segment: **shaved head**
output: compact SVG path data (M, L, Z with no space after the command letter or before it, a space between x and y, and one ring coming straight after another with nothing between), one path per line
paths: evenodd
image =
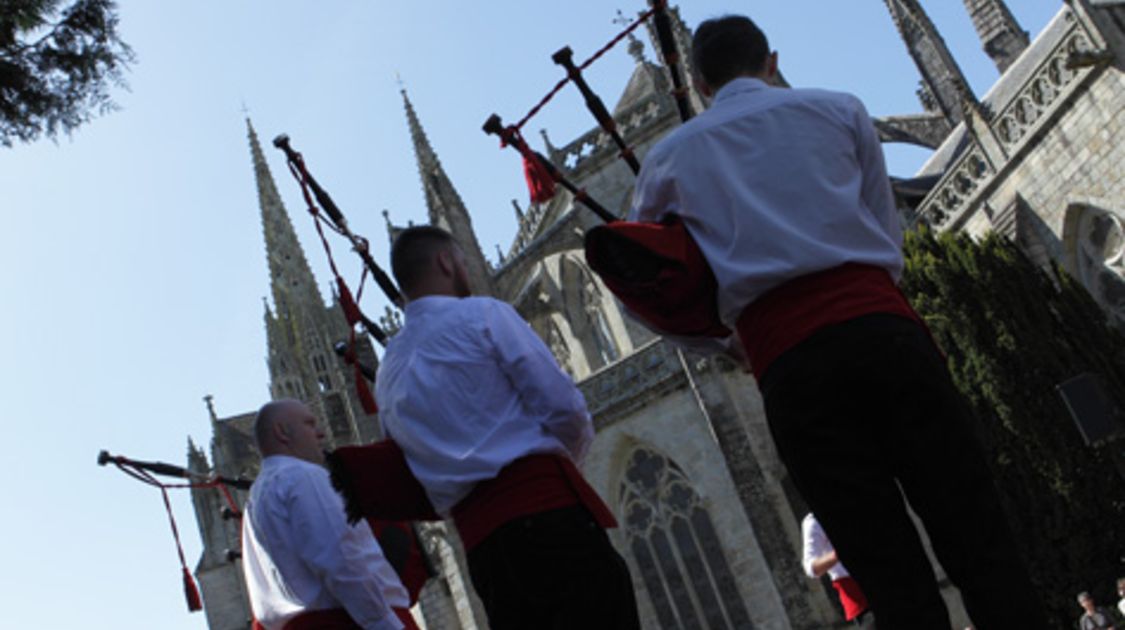
M324 436L320 429L316 416L303 402L292 399L283 399L264 404L257 413L254 424L254 437L262 457L274 455L287 455L315 463L323 463L323 454L320 443Z

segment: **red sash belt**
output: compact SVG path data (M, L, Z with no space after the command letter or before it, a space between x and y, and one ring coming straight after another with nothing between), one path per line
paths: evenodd
M470 494L453 508L452 515L466 550L471 549L497 528L512 519L550 510L581 504L591 513L598 525L604 528L616 527L617 523L612 513L595 491L586 481L569 458L557 455L529 455L508 464L495 478L479 482Z
M874 266L849 263L838 267L796 278L772 289L748 306L742 313L737 323L737 329L755 375L760 380L775 359L823 327L847 321L865 315L878 313L900 315L922 323L886 270Z
M854 619L867 609L868 605L866 598L856 581L848 575L837 580L833 580L832 585L837 592L842 606L844 610L846 620L850 621Z
M361 626L356 623L343 608L303 612L286 623L283 630L362 630ZM393 608L392 610L407 630L419 630L409 610L402 608ZM259 630L263 627L255 621L253 630Z

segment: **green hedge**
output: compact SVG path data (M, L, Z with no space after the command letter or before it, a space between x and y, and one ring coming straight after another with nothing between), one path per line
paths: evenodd
M1081 590L1090 590L1101 605L1109 606L1116 602L1114 580L1125 573L1120 560L1125 553L1125 487L1106 448L1087 448L1056 389L1057 384L1085 371L1100 374L1110 392L1125 409L1125 338L1107 323L1105 314L1076 279L1061 271L1039 269L1008 239L991 234L978 243L964 234L935 234L926 229L906 235L906 267L901 286L945 353L955 382L970 403L1014 533L1026 559L1038 592L1030 595L1045 603L1054 628L1073 627L1080 612L1074 597Z

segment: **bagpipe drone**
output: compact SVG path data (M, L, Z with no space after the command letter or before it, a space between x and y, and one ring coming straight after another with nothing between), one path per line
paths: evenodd
M569 82L575 85L598 124L619 150L619 157L626 162L635 175L640 172L640 163L617 129L616 123L604 104L585 80L581 72L647 20L652 19L664 63L671 77L672 92L681 121L686 122L693 114L666 0L651 0L651 7L587 60L576 66L570 47L563 47L551 59L566 70L566 76L518 122L505 126L498 114L491 115L483 125L484 132L500 137L501 147L511 147L521 154L532 202L543 203L553 198L557 186L564 188L581 204L605 222L588 230L584 238L586 261L610 290L629 310L657 332L681 336L727 337L732 332L720 321L716 299L717 282L701 251L680 220L673 216L661 223L628 222L620 219L567 178L564 173L545 156L529 147L519 130L535 115Z
M659 332L689 336L725 336L731 333L718 319L715 278L691 236L680 222L642 223L622 221L566 177L562 170L526 143L519 130L568 83L574 83L601 128L608 134L635 175L641 164L618 131L613 117L585 80L581 72L650 18L659 41L661 54L671 76L672 92L682 122L693 115L665 0L650 0L650 7L585 62L576 65L569 46L557 51L552 58L567 74L530 112L515 124L505 126L498 115L491 115L482 128L521 154L533 203L550 201L559 185L604 222L585 234L585 253L589 265L626 307ZM391 562L414 598L427 578L436 574L412 521L439 519L419 482L413 477L397 444L384 440L372 444L337 448L326 456L333 484L344 497L349 521L368 520ZM309 171L301 154L292 148L289 137L281 133L272 143L284 152L289 170L298 184L325 251L351 335L349 341L336 344L335 350L353 369L358 397L368 415L378 412L369 381L374 381L374 371L360 362L355 354L357 325L384 347L389 335L358 307L367 276L371 275L392 304L401 307L404 299L390 278L371 256L368 240L352 232L343 213ZM202 602L183 553L167 490L175 488L217 489L225 499L224 519L244 517L232 489L247 491L252 480L197 473L171 464L135 460L101 451L98 465L113 464L132 478L160 489L176 543L189 611L201 610ZM364 262L361 277L354 294L338 271L324 227L344 238ZM164 483L157 475L187 480L182 483ZM241 554L228 550L228 559L234 561Z
M168 489L214 489L220 492L225 504L221 512L223 520L242 519L244 515L233 490L249 491L253 480L242 477L227 477L216 474L204 474L167 463L131 459L101 450L96 461L101 467L111 463L128 476L160 490L180 561L184 591L189 612L202 611L203 601L187 564L168 494ZM423 544L416 525L405 519L365 518L388 561L406 588L411 602L415 602L427 580L438 573ZM224 552L227 560L232 562L242 558L238 550L229 549ZM380 461L385 461L388 441L379 449ZM186 481L178 483L162 482L158 477L171 477ZM392 452L391 457L402 458L399 452ZM407 479L404 485L412 487Z

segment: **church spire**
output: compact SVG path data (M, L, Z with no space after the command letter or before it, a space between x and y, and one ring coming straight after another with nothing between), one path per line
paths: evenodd
M961 121L962 117L960 98L968 84L943 39L917 0L885 0L895 24L908 48L909 52L922 76L922 84L919 96L926 110L942 114L951 126Z
M963 0L985 51L993 61L1002 74L1030 43L1028 33L1022 29L1003 0Z
M407 120L428 210L430 224L448 230L465 250L468 266L470 285L475 295L493 295L490 268L483 254L473 229L470 216L463 202L443 168L427 138L405 89L401 89Z
M323 307L323 300L318 291L315 280L268 167L252 122L247 118L248 134L257 187L274 303L278 316L287 316L293 308L301 304L313 304Z

